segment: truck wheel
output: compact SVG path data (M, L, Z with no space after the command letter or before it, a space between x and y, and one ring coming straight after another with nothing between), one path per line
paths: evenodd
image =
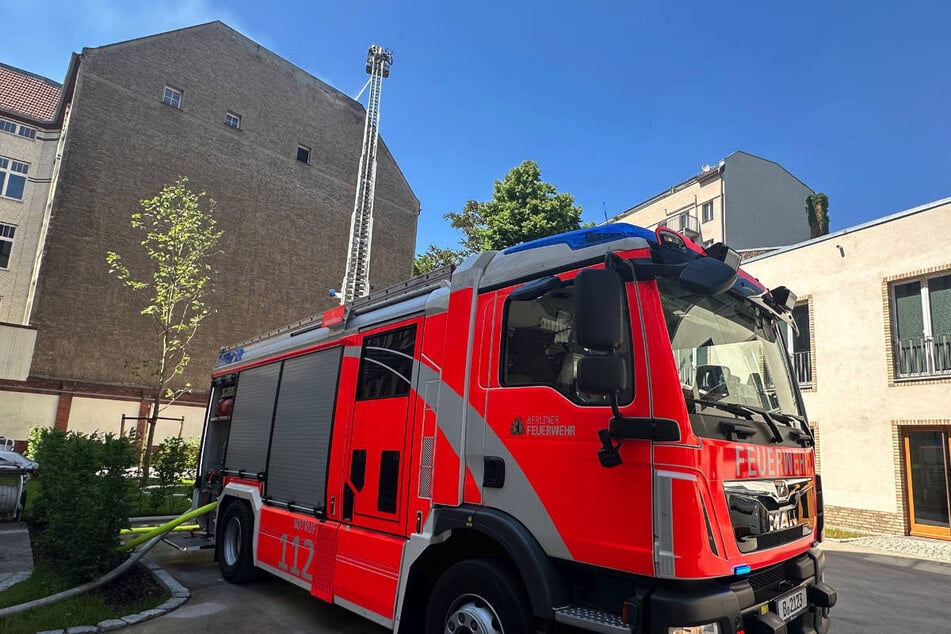
M432 592L427 609L426 620L426 634L532 634L534 630L532 617L520 583L506 568L491 560L473 559L457 563L438 578Z
M227 507L218 527L217 552L221 574L229 582L238 584L253 580L257 575L257 571L254 567L252 546L253 532L253 518L249 507L241 502L233 502Z

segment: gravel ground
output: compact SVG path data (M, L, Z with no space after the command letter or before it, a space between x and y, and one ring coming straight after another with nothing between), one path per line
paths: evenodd
M857 547L914 556L929 559L934 561L951 562L951 542L932 539L902 536L872 536L866 537L836 540Z

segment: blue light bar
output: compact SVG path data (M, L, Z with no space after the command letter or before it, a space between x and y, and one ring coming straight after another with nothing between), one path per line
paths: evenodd
M572 251L629 237L635 237L642 238L651 243L656 243L657 239L655 232L636 226L624 223L617 223L572 231L531 241L505 249L502 253L507 254L560 244L567 245Z
M733 571L735 575L743 575L751 573L751 565L740 565L734 567Z

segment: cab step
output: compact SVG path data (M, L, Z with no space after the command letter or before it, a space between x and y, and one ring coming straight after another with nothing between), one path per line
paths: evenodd
M554 612L556 622L581 628L588 631L606 634L630 634L631 628L624 624L620 616L596 609L579 606L566 606L560 608L556 608Z

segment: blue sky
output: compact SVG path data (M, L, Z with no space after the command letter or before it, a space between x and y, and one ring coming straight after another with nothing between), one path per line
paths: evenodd
M385 2L224 2L209 0L44 2L39 17L23 0L0 0L6 28L0 42L0 61L62 81L70 52L218 19L353 97L366 80L363 65L367 46L375 42L395 51L395 63L383 89L381 131L422 204L417 251L432 243L454 247L458 237L441 216L461 208L467 199L489 199L494 181L525 158L538 161L544 179L575 196L587 220L600 221L692 175L738 148L779 162L811 187L829 194L832 231L951 195L951 3L818 1L786 2L564 2Z

